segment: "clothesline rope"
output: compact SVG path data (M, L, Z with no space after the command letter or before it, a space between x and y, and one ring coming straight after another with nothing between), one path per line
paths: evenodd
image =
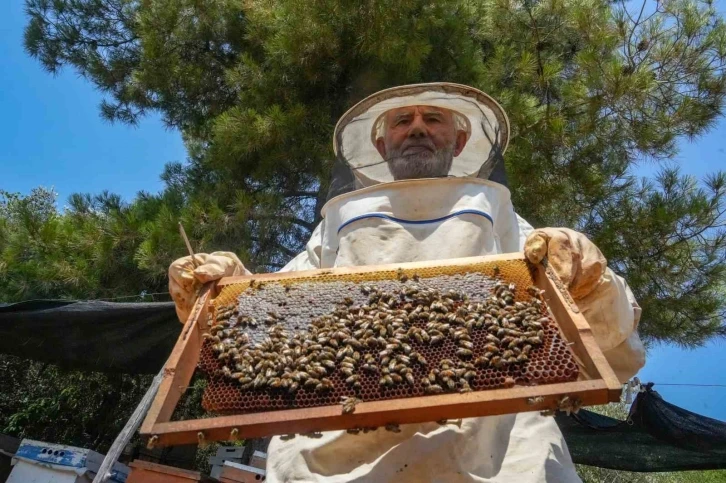
M681 386L704 387L726 387L726 384L701 384L679 383L662 383L654 382L653 384L656 386Z
M134 295L123 296L108 298L90 299L87 301L96 301L94 300L105 301L116 300L134 298L143 298L149 296L163 295L170 296L169 292L158 292L156 293L142 293Z

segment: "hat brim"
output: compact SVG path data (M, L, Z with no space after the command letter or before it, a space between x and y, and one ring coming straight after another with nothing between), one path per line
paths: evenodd
M503 109L494 99L477 89L463 85L448 83L429 83L403 86L387 89L374 94L356 104L339 119L334 132L334 150L337 156L347 164L364 185L367 185L394 180L387 165L375 148L374 128L382 115L392 109L415 105L425 105L439 107L454 111L465 117L471 129L466 147L454 160L449 175L459 177L476 175L484 164L488 162L496 151L502 155L508 146L510 128L508 119Z

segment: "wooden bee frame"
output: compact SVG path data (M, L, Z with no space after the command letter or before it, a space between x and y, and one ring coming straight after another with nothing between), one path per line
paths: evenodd
M148 439L150 445L166 446L263 437L273 435L336 430L360 427L381 427L391 423L403 424L533 411L556 410L565 395L585 406L619 401L621 385L596 342L589 326L561 282L550 268L543 264L536 266L534 272L534 284L543 291L543 296L562 333L570 344L580 367L581 377L578 381L532 386L520 386L463 393L454 393L358 403L353 414L341 414L341 405L282 410L171 422L171 417L180 398L187 388L199 361L203 333L207 330L207 313L210 302L223 286L253 279L259 282L297 278L312 278L334 274L357 274L388 270L414 270L437 266L471 265L478 262L523 261L523 254L505 254L493 256L373 266L353 267L223 278L217 284L204 287L165 366L160 388L140 429L141 435Z

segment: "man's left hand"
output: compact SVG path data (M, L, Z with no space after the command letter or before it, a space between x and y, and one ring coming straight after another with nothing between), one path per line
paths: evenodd
M565 285L566 285L574 300L582 299L592 292L598 285L606 269L606 259L596 245L589 240L585 235L567 228L545 228L535 230L525 239L524 254L531 263L539 263L546 256L549 264Z

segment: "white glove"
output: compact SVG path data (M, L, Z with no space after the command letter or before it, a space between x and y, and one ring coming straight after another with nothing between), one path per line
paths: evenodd
M183 257L176 260L169 266L169 291L175 303L177 315L181 322L185 323L196 300L196 294L200 286L208 282L228 276L234 276L251 274L233 252L214 252L210 254L194 254L198 265L195 270L191 256Z
M527 237L524 248L524 254L531 263L539 263L546 255L549 264L565 285L585 318L588 322L595 338L619 379L624 382L637 372L645 364L645 352L636 330L641 314L641 310L626 282L607 267L607 261L599 249L584 235L568 228L546 228L536 230Z

